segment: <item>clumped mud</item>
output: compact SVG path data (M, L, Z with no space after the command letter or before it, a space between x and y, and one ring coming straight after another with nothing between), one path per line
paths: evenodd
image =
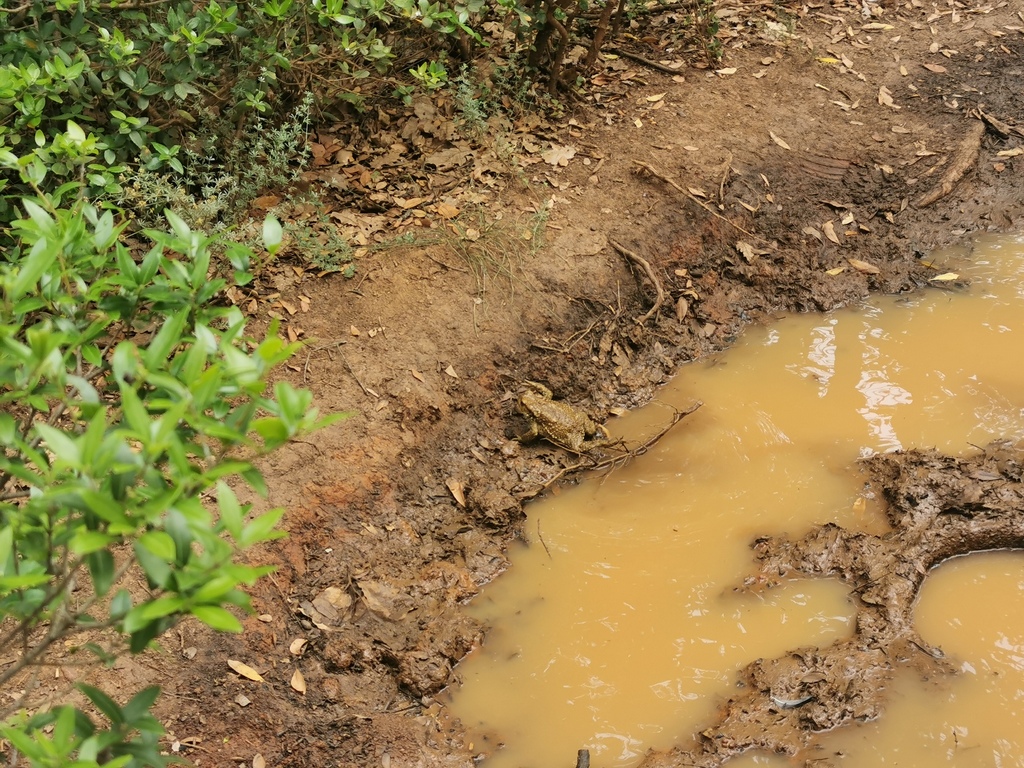
M929 570L949 558L988 550L1024 548L1024 446L994 443L975 455L959 458L918 450L875 456L864 461L874 491L883 498L890 531L881 536L848 530L831 523L816 528L801 539L762 538L753 545L759 565L744 587L753 590L767 589L790 577L836 577L851 587L857 606L854 635L827 647L799 649L774 659L754 661L739 674L741 692L724 704L719 721L701 732L696 746L648 755L641 768L688 765L712 768L745 751L758 750L788 755L805 755L815 733L880 716L885 709L887 685L899 669L913 669L926 676L941 672L953 674L955 667L944 660L942 651L928 646L913 627L913 606ZM814 754L807 758L807 766L830 765Z

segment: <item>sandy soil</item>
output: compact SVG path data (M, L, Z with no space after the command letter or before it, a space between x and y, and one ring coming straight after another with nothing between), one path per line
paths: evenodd
M789 5L721 3L725 57L720 73L684 66L674 76L624 56L604 62L589 93L561 123L511 128L549 147L572 147L576 154L563 167L523 151L503 190L479 166L464 169L462 203L478 192L482 212L515 228L547 217L542 248L495 247L490 261L468 263L451 244L374 251L360 258L354 279L283 270L264 293L307 309L300 322L309 346L284 374L312 389L322 411L351 410L352 417L284 450L267 467L271 506L285 506L289 537L252 555L278 569L252 591L256 610L241 636L219 636L187 623L166 636L160 652L121 661L105 682L126 692L155 679L166 688L157 712L166 720L175 750L201 766L471 766L467 737L434 697L453 680L453 667L485 632L460 607L507 566L503 551L522 521L522 502L576 457L545 442L523 445L509 438L524 426L514 407L518 383L539 380L601 421L614 408L643 404L680 364L727 347L747 323L767 322L779 312L821 310L860 300L870 292L925 291L939 273L921 260L930 250L986 229L1007 229L1024 222L1024 157L998 154L1024 145L1014 126L1024 126L1024 19L1011 2L912 2L886 7L839 1ZM757 541L758 589L780 571L839 572L860 590L862 613L853 645L890 638L894 651L881 667L876 654L847 654L864 681L884 678L903 657L924 657L903 614L913 593L867 594L868 572L914 546L921 569L976 543L969 535L926 552L895 476L905 472L977 496L957 460L913 453L869 463L893 507L894 533L872 549L865 544L846 563L814 555L825 541L860 541L855 534L829 528L802 542ZM680 733L681 752L649 757L649 766L699 758L708 767L754 745L797 754L812 731L880 713L883 701L855 699L834 681L849 675L826 649L797 654L742 673L748 691L694 742ZM622 47L653 61L671 61L675 19L670 11L644 19ZM1016 500L997 508L1013 532L998 542L1021 546L1019 472L979 459ZM969 524L975 509L991 509L984 487L971 506L954 500L936 511L946 522ZM812 678L813 705L791 709L774 706L765 691L792 698ZM963 178L946 178L950 193L925 208L918 205L959 164ZM259 684L235 675L226 660L242 660L267 678ZM304 693L291 684L296 669L304 676ZM426 148L403 161L425 164ZM432 152L452 146L434 135ZM967 113L979 106L990 122Z

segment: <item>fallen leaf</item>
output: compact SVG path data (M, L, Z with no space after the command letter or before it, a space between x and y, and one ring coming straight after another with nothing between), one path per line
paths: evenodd
M307 689L306 682L300 670L296 669L291 678L290 684L293 689L300 693L305 694Z
M876 266L867 262L858 259L850 258L847 260L852 267L865 274L879 274L881 270Z
M808 226L802 229L802 233L812 236L819 240L820 242L824 242L822 233L813 227Z
M735 245L736 250L743 255L744 259L749 263L752 263L757 256L757 254L752 246L748 243L744 241L737 241Z
M846 266L839 266L826 271L826 274L833 276L840 274L846 270Z
M788 150L792 149L785 141L779 137L773 132L769 131L770 136L775 143L784 149Z
M435 209L438 215L445 219L452 219L458 216L460 212L459 208L444 202L436 204Z
M824 234L829 240L835 244L840 244L840 241L835 231L834 225L830 219L822 225L822 230Z
M927 63L925 63L921 66L928 70L935 73L944 73L948 70L942 65Z
M558 166L565 167L576 154L576 148L569 146L554 145L549 149L541 154L541 158L547 163L553 166Z
M338 587L333 586L323 589L312 601L312 606L326 619L334 624L339 624L343 617L343 613L352 605L352 597L345 591Z
M360 336L361 334L360 330L355 326L351 324L349 332L351 336L356 337Z
M676 303L676 314L677 320L682 321L688 313L689 307L689 303L684 297L680 297Z
M931 281L951 281L959 279L959 273L947 272L934 277L930 278Z
M252 761L252 768L266 768L266 762L264 757L260 753L256 753Z
M301 655L308 642L308 640L304 638L296 638L289 644L289 650L292 655Z
M258 620L264 623L271 623L273 620L273 616L269 614L262 614L258 616Z
M684 150L693 152L694 151L699 151L699 147L690 145L684 145L683 148Z
M666 93L660 93L662 94L657 94L646 97L646 101L653 103L661 101L665 97Z
M239 661L230 659L226 662L230 668L240 675L256 682L263 682L264 678L253 668Z
M416 379L421 382L425 381L423 376L418 370L414 369L410 369L412 376Z
M731 75L736 73L737 67L722 68L724 69L715 70L715 73L721 75Z
M249 705L251 701L248 697L243 694L238 694L234 699L235 703L241 707L245 707Z
M360 580L358 585L363 595L364 602L370 610L388 620L399 620L408 614L409 610L406 597L393 587L382 582L366 580Z
M902 108L894 103L891 92L886 86L880 86L877 98L880 105L889 107L895 110L901 109Z
M449 365L444 372L449 376L453 378L458 379L459 377L452 365Z
M466 507L466 501L464 491L465 487L462 482L454 479L447 479L446 485L460 507Z
M691 187L687 187L688 192L696 197L707 198L707 193L699 188Z

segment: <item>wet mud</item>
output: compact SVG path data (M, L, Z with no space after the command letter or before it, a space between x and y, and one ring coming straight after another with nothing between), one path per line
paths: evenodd
M744 589L763 591L790 577L836 577L849 586L857 607L854 635L824 648L796 649L778 658L757 660L739 673L739 693L723 705L720 720L700 732L696 746L650 755L640 764L644 767L691 765L709 768L749 750L804 757L807 765L829 765L808 749L814 734L854 722L878 718L885 710L887 687L899 669L912 669L923 677L954 673L957 665L947 662L941 649L929 647L918 634L913 624L913 606L930 569L950 558L988 550L1024 548L1024 446L996 442L972 456L954 458L931 451L914 450L874 456L862 462L871 477L870 490L880 495L891 530L882 535L851 531L831 523L817 527L801 539L761 538L752 545L758 568L745 582Z

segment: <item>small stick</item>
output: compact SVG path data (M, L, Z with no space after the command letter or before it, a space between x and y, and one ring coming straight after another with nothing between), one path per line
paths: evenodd
M663 304L665 299L665 292L660 281L649 263L642 257L614 241L610 240L608 241L618 252L628 260L636 264L642 268L655 287L657 294L656 300L648 312L642 317L636 319L637 324L644 325L646 321L656 314Z
M542 536L540 524L540 520L538 517L537 524L537 533L538 539L544 547L545 551L550 559L553 559L550 550Z
M741 227L720 214L673 181L656 170L650 165L641 161L633 160L635 164L643 168L653 175L671 186L709 213L725 222L734 228L752 238L757 238L754 234Z
M681 74L680 69L675 69L619 48L609 47L605 49L651 68L668 74L675 75Z

